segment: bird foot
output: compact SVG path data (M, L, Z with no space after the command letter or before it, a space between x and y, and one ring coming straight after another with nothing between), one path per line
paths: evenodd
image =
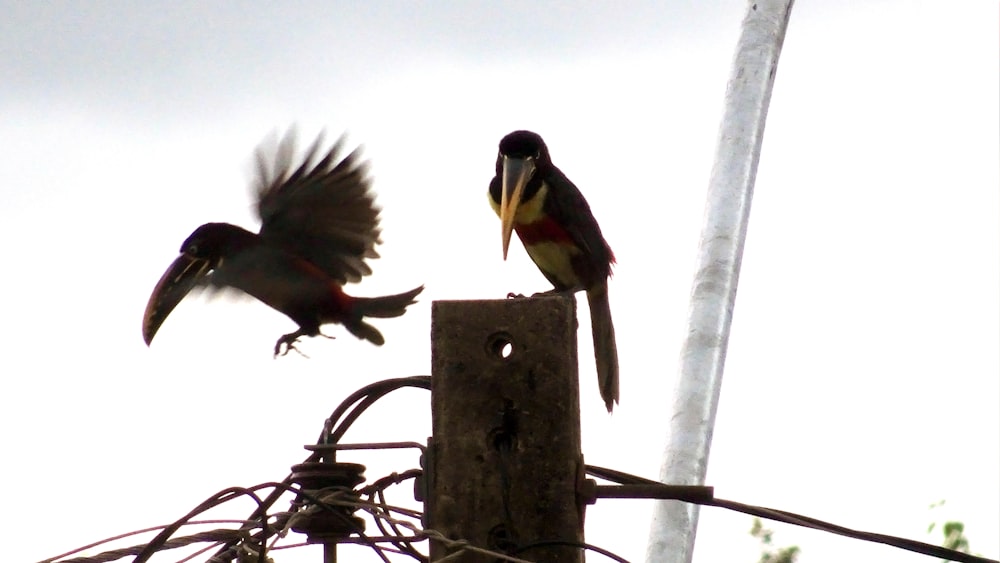
M565 297L569 297L574 296L577 290L575 289L570 289L566 290L562 289L557 289L553 288L553 289L541 292L534 293L532 297L559 296Z
M281 356L286 356L292 349L307 359L309 357L301 352L295 345L299 337L305 335L304 331L299 330L295 332L284 335L277 340L274 349L274 358ZM284 349L282 352L282 347L284 344Z
M572 296L575 292L571 290L568 291L564 290L553 289L546 291L533 293L530 297L564 296ZM509 292L506 297L509 299L517 299L526 298L526 295L518 293Z
M300 337L310 335L307 331L300 330L284 335L279 338L274 347L274 357L284 356L293 350L303 357L308 359L310 357L299 350L295 345ZM336 339L336 337L317 332L314 336L321 336L330 339ZM284 344L284 350L281 349Z

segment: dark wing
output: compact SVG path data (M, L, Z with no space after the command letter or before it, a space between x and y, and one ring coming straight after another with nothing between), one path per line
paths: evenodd
M257 174L254 187L258 201L258 212L262 222L260 234L266 243L276 245L308 261L340 283L355 282L372 272L365 259L379 257L374 247L380 243L379 209L375 206L367 163L360 155L360 147L341 159L345 138L341 137L329 151L322 152L323 135L319 136L301 159L296 158L294 130L290 130L280 142L263 142L256 152Z
M592 283L611 275L611 266L615 261L612 251L604 238L587 202L577 187L554 165L544 180L551 185L545 203L544 211L556 220L566 230L570 237L587 258L588 265L597 278Z

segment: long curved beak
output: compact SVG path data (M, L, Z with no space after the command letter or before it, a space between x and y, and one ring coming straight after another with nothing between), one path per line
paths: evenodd
M172 311L190 291L211 269L209 260L193 257L182 253L167 269L156 285L150 297L143 317L142 332L145 343L149 345L161 325Z
M530 157L524 158L519 158L504 156L502 167L502 187L500 209L500 214L502 233L503 258L506 260L511 237L518 208L525 188L535 170L534 159Z

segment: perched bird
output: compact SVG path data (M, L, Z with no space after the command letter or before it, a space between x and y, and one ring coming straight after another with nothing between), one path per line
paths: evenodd
M586 201L578 189L552 162L547 146L538 134L528 131L514 131L500 140L495 175L489 187L490 203L501 219L503 255L506 260L512 230L516 232L531 259L554 287L553 293L573 293L586 290L591 315L597 371L601 395L610 413L619 401L619 381L617 349L608 296L608 282L615 259Z
M349 296L341 287L372 272L364 260L379 257L374 248L380 242L379 209L375 205L366 163L357 149L341 159L343 136L329 151L321 152L322 134L300 160L296 159L294 132L290 130L280 142L265 142L256 151L256 209L262 223L258 234L227 223L207 223L197 228L182 244L179 257L170 265L153 290L143 316L142 333L147 346L172 310L194 287L231 288L245 292L292 319L300 328L277 339L273 354L287 354L301 336L319 336L321 324L339 323L357 337L381 346L385 339L377 329L365 322L366 317L400 317L424 286L396 295L370 298Z

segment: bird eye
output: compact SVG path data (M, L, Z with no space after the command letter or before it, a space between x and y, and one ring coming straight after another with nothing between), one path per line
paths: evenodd
M199 250L197 244L190 244L186 252L193 255L197 255Z

